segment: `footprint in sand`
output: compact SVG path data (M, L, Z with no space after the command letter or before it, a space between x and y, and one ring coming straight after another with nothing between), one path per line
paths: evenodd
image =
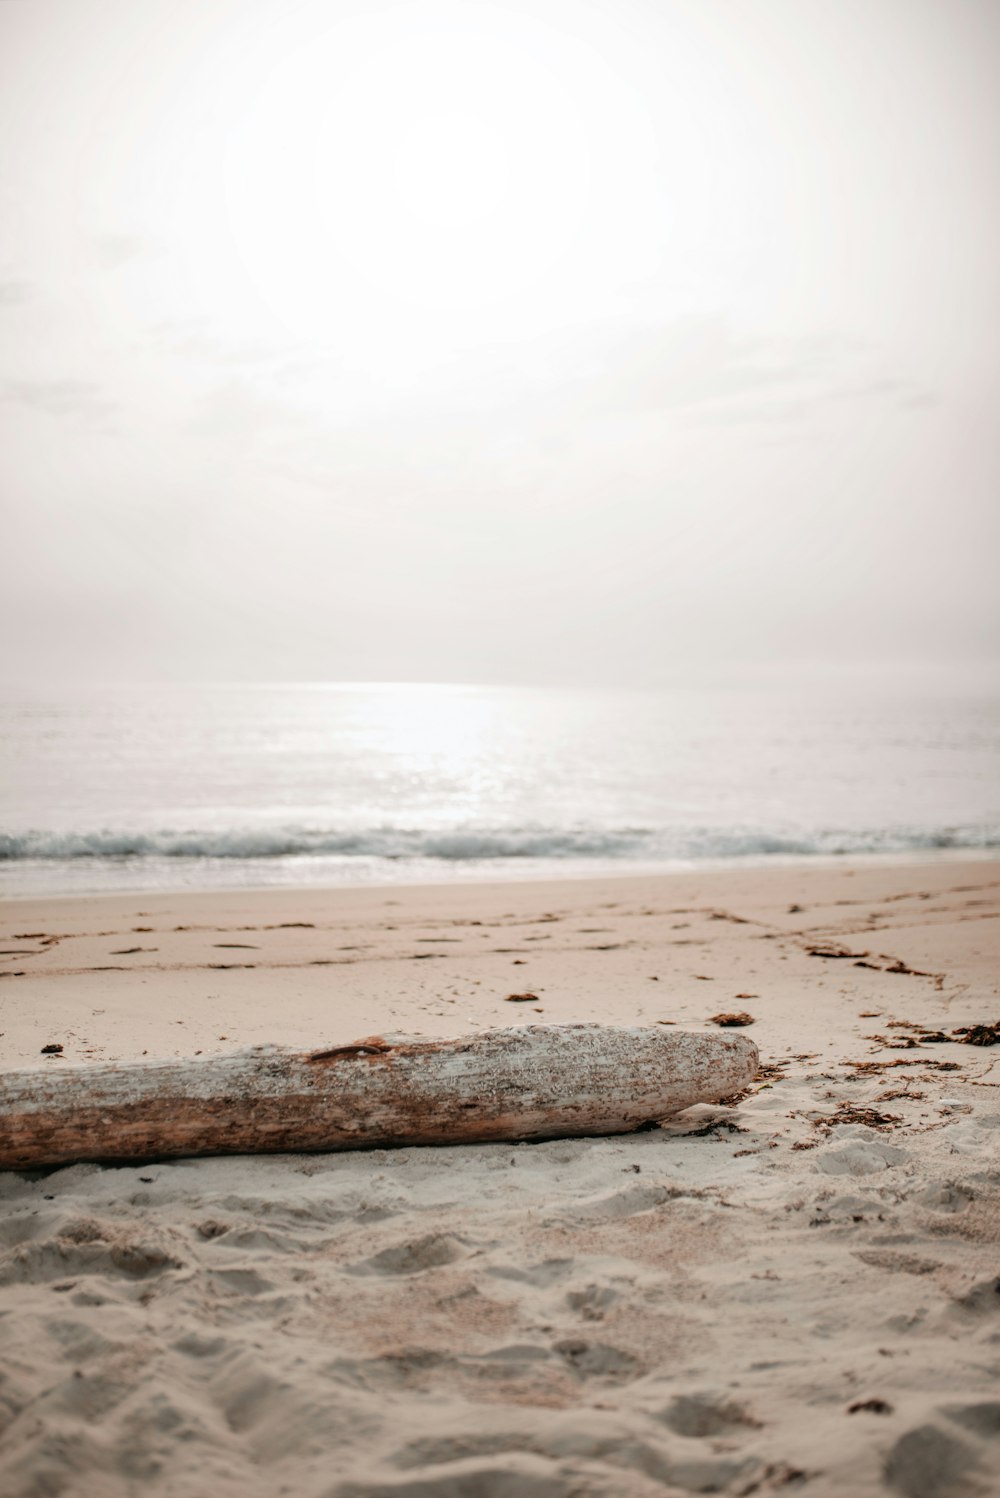
M144 1279L183 1267L181 1261L152 1243L117 1236L108 1242L99 1226L86 1223L70 1224L56 1238L25 1244L14 1250L0 1271L0 1285L21 1284L38 1284L61 1279L69 1274L85 1274L123 1276L133 1280Z
M465 1256L466 1251L462 1240L449 1235L433 1234L388 1248L349 1268L348 1272L356 1274L379 1274L391 1276L411 1275L452 1263Z
M928 1185L921 1191L914 1195L913 1200L916 1204L936 1212L951 1214L955 1214L965 1211L976 1196L972 1188L962 1183L954 1182L935 1182Z
M578 1314L585 1320L602 1320L606 1309L621 1299L621 1293L609 1285L600 1285L592 1283L579 1290L569 1290L566 1295L566 1302L570 1309Z
M978 1464L975 1453L965 1442L928 1423L910 1430L900 1437L892 1448L886 1461L884 1472L887 1484L906 1498L954 1498L958 1493L986 1494L989 1490L978 1485L970 1486L963 1479Z
M266 1294L275 1289L275 1284L253 1268L235 1267L228 1269L208 1270L205 1275L205 1283L216 1293L225 1296L254 1297Z
M560 1215L574 1222L626 1219L656 1209L680 1197L693 1197L699 1194L697 1189L655 1185L634 1185L584 1202Z
M656 1417L677 1435L692 1438L716 1437L740 1428L758 1429L762 1424L746 1411L744 1407L722 1393L711 1391L699 1391L688 1394L675 1395L669 1406Z
M945 1406L943 1412L950 1420L979 1436L989 1439L1000 1439L1000 1400L989 1400L962 1406Z
M572 1338L555 1342L554 1348L573 1371L582 1378L599 1377L622 1382L641 1377L644 1370L637 1358L622 1350L602 1343L591 1343L581 1339Z
M426 1469L419 1474L373 1482L369 1479L342 1482L329 1492L328 1498L478 1498L556 1498L581 1498L584 1492L603 1498L596 1488L583 1489L572 1475L561 1475L542 1459L520 1454L485 1460L474 1459Z
M963 1295L955 1300L953 1309L960 1314L970 1314L977 1317L986 1317L1000 1314L1000 1275L982 1281L974 1285Z
M486 1267L486 1272L493 1277L520 1283L528 1284L535 1288L546 1289L566 1278L576 1267L576 1260L571 1258L557 1258L543 1261L536 1265L523 1267L492 1265Z
M870 1141L857 1139L836 1148L828 1149L812 1163L817 1172L830 1176L843 1175L855 1177L881 1172L909 1159L907 1151L875 1140Z

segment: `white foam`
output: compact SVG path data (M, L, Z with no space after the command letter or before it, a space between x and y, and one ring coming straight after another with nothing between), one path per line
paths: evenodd
M0 833L0 861L72 861L84 859L207 859L260 860L305 856L454 862L520 859L575 860L690 861L750 858L883 854L965 849L986 851L1000 847L1000 827L822 829L798 834L763 828L627 828L516 826L507 828L470 827L448 830L381 826L353 829L290 826L151 830L101 829Z

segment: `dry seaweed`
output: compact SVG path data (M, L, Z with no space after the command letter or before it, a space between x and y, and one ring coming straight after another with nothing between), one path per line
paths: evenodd
M1000 1020L993 1023L979 1023L966 1027L958 1027L953 1031L953 1035L959 1038L962 1044L981 1046L992 1046L1000 1043Z

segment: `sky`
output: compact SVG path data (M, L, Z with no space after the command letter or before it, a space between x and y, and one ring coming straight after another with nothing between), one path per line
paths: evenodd
M1000 343L1000 5L988 0L183 0L0 0L0 493L5 561L0 614L5 679L380 680L654 684L675 672L768 663L934 662L948 670L1000 658L997 601Z

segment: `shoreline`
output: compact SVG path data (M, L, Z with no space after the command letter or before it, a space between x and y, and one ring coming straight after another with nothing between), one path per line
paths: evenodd
M108 889L53 889L30 892L0 890L0 907L13 903L147 896L262 894L283 891L317 891L446 888L462 885L554 884L592 880L672 877L686 875L805 869L829 870L841 868L887 867L918 868L943 863L1000 863L1000 847L951 846L934 849L831 853L771 853L670 860L613 860L584 867L567 858L565 863L519 858L497 868L504 860L434 860L436 877L360 878L341 880L307 880L290 878L261 883L130 884ZM200 858L192 861L196 866L210 860Z
M307 1046L383 1032L453 1036L522 1023L672 1024L704 1032L720 1012L746 1011L763 1066L756 1082L734 1105L697 1104L647 1132L546 1142L202 1158L0 1175L0 1297L7 1340L2 1473L12 1498L46 1491L125 1498L169 1472L170 1498L269 1498L283 1487L306 1498L512 1498L656 1498L666 1492L851 1494L851 1498L988 1498L998 1439L1000 1047L967 1043L970 1026L1000 1021L1000 869L994 860L709 871L517 883L80 896L0 904L3 1068L214 1054L262 1042Z

